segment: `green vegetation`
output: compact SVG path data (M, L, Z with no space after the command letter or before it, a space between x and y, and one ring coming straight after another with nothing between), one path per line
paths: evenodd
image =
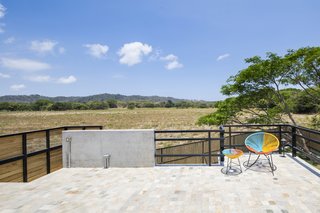
M31 103L1 102L0 103L0 111L55 111L78 110L103 110L111 108L126 108L130 109L141 108L170 108L174 107L179 108L210 108L214 107L214 102L190 101L182 101L174 102L170 100L166 102L137 101L133 101L127 102L114 100L100 101L78 102L54 102L46 99L42 99Z
M319 113L320 99L320 47L307 47L296 50L289 50L285 56L279 56L274 53L267 53L265 60L258 56L246 59L244 60L250 65L246 68L239 71L237 75L231 76L228 80L228 84L223 86L221 90L224 95L230 96L229 98L216 104L217 110L211 114L201 117L198 121L199 124L217 125L229 123L261 123L265 124L289 122L297 125L292 113ZM319 126L320 120L319 116L315 116L312 120L314 126ZM296 89L289 89L291 87Z

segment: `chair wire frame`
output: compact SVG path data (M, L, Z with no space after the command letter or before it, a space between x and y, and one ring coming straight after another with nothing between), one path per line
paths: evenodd
M245 168L246 167L245 171L249 169L258 162L259 159L261 155L264 155L268 161L268 163L270 167L271 171L274 177L274 171L276 171L277 167L274 165L272 157L272 152L268 154L257 154L258 156L252 164L250 166L249 164L252 152L250 150L249 154L249 158L247 162L247 164L245 161L244 164ZM246 164L245 166L245 162Z
M242 173L243 172L242 169L239 157L237 159L238 163L234 162L231 161L234 159L227 157L227 165L225 169L225 167L221 169L221 172L224 174L229 175L229 174L233 175L237 175ZM234 167L232 167L232 163L233 164L237 166L239 166L240 170L239 171L241 172L237 173L232 173L231 171L235 170L236 171L238 170Z
M272 155L273 151L276 151L274 150L268 150L268 152L261 152L262 150L258 152L258 150L256 153L254 149L253 151L247 146L246 142L251 136L264 134L268 134L270 138L270 136L275 137L273 138L277 140L274 142L278 142L277 148L279 145L279 141L277 137L276 136L269 133L261 132L259 132L252 134L247 137L245 141L245 143L247 147L249 150L249 158L247 162L248 163L244 162L243 166L247 169L245 171L249 169L258 162L259 159L261 155L264 155L268 161L268 163L270 167L273 177L274 175L274 171L276 171L277 167L275 166L273 162ZM255 160L251 165L249 165L252 153L254 153L258 155L258 156Z

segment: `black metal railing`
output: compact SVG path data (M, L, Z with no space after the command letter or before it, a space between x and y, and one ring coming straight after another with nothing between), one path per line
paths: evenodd
M314 130L308 128L286 124L234 124L232 125L224 125L215 130L163 130L155 131L155 141L156 151L155 156L157 160L156 164L173 164L176 162L183 164L191 164L189 163L184 163L189 158L201 157L204 159L208 158L208 161L200 161L200 164L212 166L212 157L217 157L221 163L225 160L222 151L226 148L238 148L244 151L248 151L244 145L244 141L247 136L255 132L262 131L274 134L278 137L280 143L278 153L283 153L285 147L290 147L293 158L299 153L320 164L320 131ZM190 134L205 133L205 137L194 136L192 137L182 137L174 136L178 133L188 133ZM171 134L171 137L159 137L164 134ZM184 141L184 143L176 145L173 143L179 141ZM208 149L200 148L199 143L206 146ZM162 160L165 158L175 158L172 160ZM169 142L169 144L160 146L164 142ZM212 145L217 148L212 149ZM192 147L194 147L194 152L192 152ZM184 153L187 149L188 153Z
M157 143L162 142L177 142L177 141L181 142L192 141L192 142L187 144L196 144L201 143L201 152L191 153L184 153L164 154L163 152L164 148L158 148L154 156L161 159L160 164L164 162L163 159L165 157L170 158L174 157L178 157L177 161L188 158L195 157L200 157L203 159L208 158L207 164L211 166L212 162L212 157L218 156L223 159L222 150L223 152L224 143L223 145L224 140L223 136L224 132L223 128L217 130L159 130L155 131L155 142L157 148ZM180 134L182 133L193 133L205 135L205 136L198 137L200 136L192 137L159 137L159 135L164 134ZM212 145L213 141L220 141L220 153L213 152ZM181 144L174 146L175 148L177 147L186 146L186 144ZM206 143L207 151L205 151L204 142ZM214 133L220 135L218 136L213 136ZM161 153L157 153L158 150Z
M0 135L0 167L2 171L0 171L0 181L19 181L21 178L19 175L22 176L22 180L24 182L28 182L30 178L28 178L28 173L32 173L34 177L42 176L36 172L41 170L42 174L43 174L44 169L46 174L48 174L52 171L51 164L53 158L61 158L61 167L62 165L62 156L51 156L52 152L58 150L62 150L61 139L61 134L63 130L82 129L82 130L91 129L102 129L102 126L85 126L66 126L39 130L16 133L12 134ZM28 169L28 159L35 156L39 156L44 153L43 163L45 160L45 168L40 168L44 166L39 166L39 162L35 161L34 165L37 164L34 169ZM11 173L15 174L10 178L4 173ZM52 136L56 136L53 144L51 140ZM13 165L16 163L17 165L19 161L22 166ZM13 169L10 170L11 163ZM36 147L40 145L40 149ZM22 169L22 172L19 170Z

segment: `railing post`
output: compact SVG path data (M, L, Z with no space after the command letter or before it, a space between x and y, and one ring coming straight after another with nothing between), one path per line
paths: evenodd
M225 131L223 126L222 125L219 127L220 133L220 162L224 162L224 156L222 152L223 152L224 148L224 135Z
M50 130L46 130L46 160L47 174L49 174L51 170L50 154Z
M211 165L211 159L212 155L211 150L211 133L209 130L208 135L208 163L210 167Z
M280 141L279 148L279 154L282 154L283 152L282 136L282 125L280 125L278 126L279 130L279 143Z
M231 145L232 144L231 139L232 139L231 134L231 126L229 126L229 148L232 148Z
M292 136L292 157L296 157L296 127L294 126L290 127L292 128L292 134L291 132Z
M23 162L23 182L27 182L28 181L27 166L27 137L25 133L23 134L22 135L22 146Z

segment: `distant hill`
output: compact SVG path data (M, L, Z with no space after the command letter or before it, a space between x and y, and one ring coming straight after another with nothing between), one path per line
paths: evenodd
M174 101L172 102L185 101L192 101L190 100L173 98L173 97L150 96L146 96L134 95L129 96L118 94L113 94L103 93L105 94L100 94L88 96L72 96L68 97L64 96L50 97L38 95L37 94L33 95L12 95L0 96L0 102L14 102L27 103L34 102L41 99L45 99L50 100L56 102L78 102L99 101L103 101L113 99L113 100L122 101L142 101L161 102L165 102L169 100Z

